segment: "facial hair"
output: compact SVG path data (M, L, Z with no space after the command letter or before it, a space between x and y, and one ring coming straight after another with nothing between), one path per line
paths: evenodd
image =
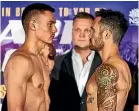
M103 49L104 45L104 43L102 39L102 37L99 33L99 36L92 39L90 39L90 43L89 47L91 50L100 51ZM94 45L93 43L94 41ZM93 40L93 41L92 42L92 40Z

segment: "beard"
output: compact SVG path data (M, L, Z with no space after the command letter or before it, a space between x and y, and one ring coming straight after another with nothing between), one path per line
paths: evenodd
M90 43L89 47L91 50L100 51L103 49L104 45L104 43L102 39L102 37L99 33L99 37L96 37L92 39L90 39ZM93 43L94 41L94 45Z

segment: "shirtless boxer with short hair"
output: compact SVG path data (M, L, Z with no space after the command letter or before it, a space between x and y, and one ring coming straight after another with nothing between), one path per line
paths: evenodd
M87 99L87 111L123 111L129 91L131 87L131 77L129 68L127 64L120 56L119 49L118 51L118 46L128 27L126 19L125 19L123 14L117 11L107 10L102 9L98 12L96 12L96 17L92 28L93 32L90 36L90 49L93 49L99 52L100 55L102 60L102 64L97 68L95 72L89 80L86 88L88 96Z
M41 3L35 3L28 6L24 9L22 17L22 21L23 27L25 31L25 40L24 44L11 55L5 69L4 74L4 80L7 90L8 111L48 111L49 107L49 102L50 102L48 94L48 89L50 81L49 78L50 71L48 62L47 61L47 57L43 54L49 55L49 48L50 48L48 44L46 43L51 44L55 34L57 30L55 25L56 21L54 16L53 14L54 10L51 6ZM46 60L45 62L44 60L44 55ZM43 50L45 47L45 51Z

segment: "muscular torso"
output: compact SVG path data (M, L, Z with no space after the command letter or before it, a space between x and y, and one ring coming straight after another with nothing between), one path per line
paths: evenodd
M29 58L31 62L31 66L27 67L30 69L26 69L30 71L28 76L29 76L31 77L26 79L27 82L25 103L24 106L24 111L48 111L47 109L49 106L49 102L50 102L48 94L48 89L50 82L49 74L48 72L48 68L46 68L45 63L45 61L42 61L41 57L39 55L38 57L34 55L28 54L24 52L16 52L16 53L12 55L12 57L18 55L25 56ZM21 67L22 69L22 66Z
M48 87L50 83L50 81L47 69L43 64L40 63L41 59L35 58L37 57L32 57L34 68L33 67L34 72L33 76L28 80L27 87L26 101L25 106L25 111L46 111L46 107L49 107L47 106L46 105L49 100L48 91ZM48 101L45 100L46 96L48 96Z
M131 86L131 81L130 72L128 67L125 63L121 62L122 63L118 62L122 65L124 65L123 69L119 72L119 67L115 67L116 62L113 65L113 62L108 62L107 64L108 68L110 66L111 68L109 69L112 69L114 67L115 70L113 74L105 72L106 73L109 75L111 75L110 77L116 78L112 80L112 81L107 78L106 79L104 78L108 76L103 77L105 82L105 80L106 80L108 84L116 84L112 86L108 85L105 88L108 87L109 87L108 89L111 87L111 89L109 90L102 89L105 87L101 86L103 84L99 84L99 88L98 86L98 82L97 82L99 78L98 73L99 67L101 67L103 64L96 69L95 73L94 73L90 79L87 84L86 90L88 95L87 98L87 111L98 111L98 107L101 103L102 106L106 106L106 110L102 109L99 111L115 111L115 110L111 110L116 106L116 110L117 111L122 111L124 107L127 97L129 90ZM97 96L99 92L101 96ZM113 102L110 101L111 97L113 101ZM109 104L113 104L113 108L112 109L112 105ZM116 72L118 72L117 75L116 74L115 76ZM108 100L106 99L109 98ZM104 65L105 67L105 64Z

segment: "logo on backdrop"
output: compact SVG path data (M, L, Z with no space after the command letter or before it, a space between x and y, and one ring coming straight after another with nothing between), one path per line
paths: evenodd
M130 25L139 26L139 8L134 9L136 8L132 9L129 13L129 23Z

